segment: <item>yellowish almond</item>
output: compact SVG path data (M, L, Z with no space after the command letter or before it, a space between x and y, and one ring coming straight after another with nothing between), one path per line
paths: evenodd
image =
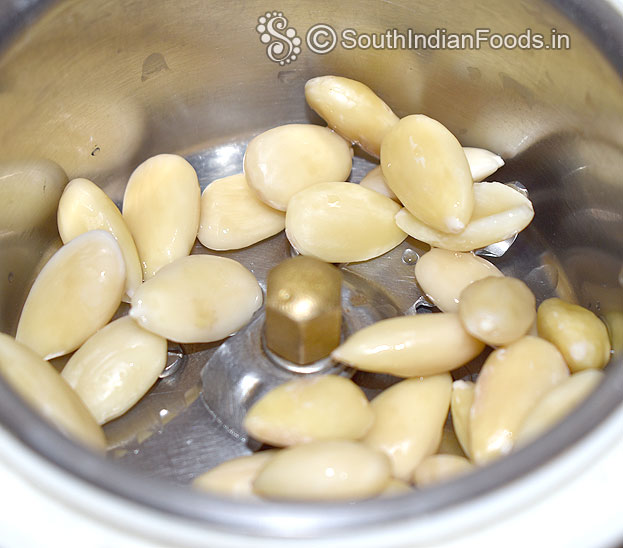
M441 483L454 479L473 470L474 467L466 457L448 454L436 454L425 458L417 467L414 472L413 479L413 483L418 487L424 487Z
M392 200L378 193L355 184L343 182L317 184L294 195L290 201L286 215L286 234L293 247L301 254L312 256L330 263L353 262L367 260L381 255L394 248L406 238L406 234L397 227L394 217L401 207Z
M363 187L377 192L397 202L398 202L398 199L393 191L388 186L382 173L381 167L377 166L366 174L359 184Z
M443 428L442 438L437 452L441 454L449 454L461 456L466 456L466 455L459 441L452 425L453 424L447 421ZM452 398L451 400L451 408L452 406ZM453 395L454 393L454 386L453 388Z
M352 380L336 375L328 375L317 377L293 379L271 390L252 406L244 420L244 427L249 434L256 439L274 446L287 446L319 440L342 439L358 439L364 436L373 423L374 414L363 391Z
M322 76L308 80L305 86L305 95L308 105L323 118L331 128L348 140L360 146L363 150L376 157L380 155L381 142L389 130L397 124L399 120L387 104L380 99L368 86L355 80L336 76Z
M542 397L569 376L569 371L560 352L551 343L539 338L527 336L507 346L494 351L487 359L481 370L475 385L474 400L471 408L469 424L471 457L478 465L509 453L512 449L519 429L527 416Z
M333 181L345 181L349 176L352 166L352 148L348 142L328 128L309 124L290 124L273 128L253 138L248 145L244 158L244 172L247 182L261 200L277 210L286 211L290 198L298 192L318 183Z
M377 451L385 453L391 462L393 476L404 481L411 481L415 469L424 458L435 453L441 441L443 428L448 412L450 401L452 379L448 373L439 375L404 380L386 389L373 399L371 403L375 416L375 422L363 441L367 445Z
M460 296L459 315L466 330L473 336L491 346L500 346L509 344L526 335L534 324L536 317L536 298L528 286L520 280L512 277L488 277L477 281L465 288Z
M518 432L516 444L521 445L533 440L559 422L584 401L604 378L604 374L601 370L591 369L586 369L573 374L551 390L541 399L525 418Z
M463 147L470 169L473 181L478 182L482 181L497 170L504 165L504 160L498 155L485 149L472 147Z
M43 159L27 161L16 161L0 164L0 202L2 206L2 217L0 221L0 234L6 231L12 231L19 232L34 229L53 217L60 197L67 182L67 176L61 167L51 161Z
M46 360L63 355L75 350L94 333L111 319L120 304L125 285L126 274L123 256L117 242L109 232L98 230L82 234L60 248L43 267L30 290L21 314L17 330L16 339L30 348Z
M200 210L200 188L195 170L184 158L171 154L161 154L148 159L138 166L131 175L126 188L123 201L123 217L135 241L143 271L143 278L146 280L154 276L159 269L177 259L189 255L196 238L199 224Z
M568 303L558 298L550 298L541 303L537 312L537 329L540 336L554 344L562 354L572 372L578 371L590 368L602 368L608 363L611 353L611 346L606 325L593 313L587 309L575 304Z
M178 260L163 268L151 279L142 284L134 294L130 314L142 327L167 339L179 342L211 342L227 337L247 324L255 312L262 305L262 291L253 274L239 263L227 258L204 255L192 255Z
M280 450L261 470L253 484L254 492L260 496L273 499L319 501L339 501L369 498L381 494L390 480L390 467L386 456L357 442L341 440L339 441L317 441Z
M199 476L193 482L193 488L218 495L222 495L238 499L257 499L253 491L253 483L261 469L276 455L277 450L267 450L253 454L232 459L220 464Z
M127 315L112 322L98 331L83 344L72 356L62 370L62 376L77 393L99 423L102 424L120 416L140 400L157 380L167 361L167 340L143 329Z
M59 202L57 216L58 229L63 243L67 243L79 235L91 230L105 230L111 233L118 243L124 258L126 269L125 300L129 301L135 290L143 281L142 269L134 241L118 208L99 187L89 180L79 178L71 181L65 188Z
M396 215L396 222L400 228L413 237L432 246L455 251L472 251L509 238L523 230L530 222L534 215L533 206L529 199L519 192L508 186L497 182L473 183L473 188L475 203L472 217L467 225L461 233L453 234L447 234L432 227L417 219L404 208Z
M276 234L285 228L285 213L272 208L261 201L249 187L243 173L216 180L209 184L203 192L201 199L201 214L198 235L198 239L205 247L215 250L228 250L244 248Z
M408 482L391 477L385 489L378 495L382 498L390 498L396 496L405 495L414 492L413 488Z
M383 141L381 149L381 165L384 177L388 185L408 211L423 223L441 232L454 234L462 232L470 220L474 206L473 183L468 162L460 144L451 132L437 121L423 115L411 115L402 119L388 132Z
M465 455L469 457L471 455L470 444L470 432L469 425L471 408L474 398L475 384L470 381L458 380L453 383L452 388L451 404L450 406L453 428L457 438Z
M484 344L468 334L463 327L457 313L435 313L400 317L383 320L362 329L352 335L331 354L334 359L362 370L405 377L432 375L453 370L467 363L477 356L484 348Z
M9 384L28 404L67 436L94 449L101 451L106 449L107 442L103 431L79 397L63 379L53 366L28 348L7 335L0 333L0 374Z
M459 312L459 297L465 288L476 281L489 276L497 276L502 277L503 275L492 263L471 253L456 252L438 248L433 248L428 252L422 255L418 260L415 267L415 276L418 283L429 299L443 312Z

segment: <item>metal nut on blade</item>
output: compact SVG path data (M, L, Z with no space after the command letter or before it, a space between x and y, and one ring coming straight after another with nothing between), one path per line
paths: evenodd
M331 351L339 345L340 341L342 315L341 308L341 287L342 275L336 267L314 258L301 256L286 260L269 271L267 282L265 337L268 348L280 356L300 365L310 364L329 355Z

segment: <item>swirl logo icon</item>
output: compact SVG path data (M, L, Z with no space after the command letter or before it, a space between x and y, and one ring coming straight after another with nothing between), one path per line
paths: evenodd
M301 51L301 39L294 28L288 26L288 21L282 12L275 11L271 12L267 12L259 17L256 30L260 35L260 41L266 45L266 51L267 55L270 60L283 66L296 60Z

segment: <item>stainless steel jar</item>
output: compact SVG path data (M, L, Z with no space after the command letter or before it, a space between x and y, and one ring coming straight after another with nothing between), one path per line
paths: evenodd
M376 2L267 2L104 0L95 3L75 0L0 3L0 164L46 157L60 164L70 177L90 177L120 204L128 174L146 157L163 151L185 154L199 171L202 183L240 170L245 144L252 135L280 123L317 120L305 104L302 86L309 77L334 73L364 81L390 104L399 116L420 111L440 120L466 145L493 149L508 161L500 177L526 185L537 211L533 223L502 259L509 272L528 281L540 299L561 287L599 315L623 310L623 16L605 1L557 0L463 0ZM356 504L253 504L220 499L192 491L184 486L198 469L243 451L213 425L195 432L192 425L206 420L193 405L198 395L198 369L213 348L184 348L187 374L172 381L174 398L166 401L176 418L157 422L158 409L145 405L129 419L107 427L113 447L107 460L90 453L51 430L4 385L0 382L0 421L9 436L42 465L53 467L93 507L100 505L104 520L128 523L128 508L144 517L143 526L163 541L200 542L187 531L216 531L223 542L238 538L345 538L356 530L361 543L367 531L408 530L422 542L437 535L422 523L442 525L451 514L455 528L462 525L456 513L463 509L473 525L479 521L469 510L510 486L532 481L563 456L581 449L601 426L622 410L623 366L620 355L613 358L605 381L590 399L544 439L465 478L403 498L364 501ZM58 241L53 215L38 219L38 226L2 227L2 217L17 204L0 205L0 330L14 334L21 307L34 277ZM547 43L568 34L570 49L493 47L493 43L470 49L438 48L443 35L477 32L482 35L541 34ZM258 27L260 17L276 12L300 40L301 53L287 58L268 51L271 44L286 40L272 35L263 43ZM439 36L437 44L414 48L374 48L363 35L382 34L393 29ZM513 506L508 502L489 508L490 517ZM266 248L266 257L280 256L282 249ZM63 490L60 483L51 480L45 488ZM360 157L360 170L370 159Z

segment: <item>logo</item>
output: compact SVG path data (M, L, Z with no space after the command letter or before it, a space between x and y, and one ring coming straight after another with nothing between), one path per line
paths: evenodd
M296 29L289 27L287 18L283 16L282 12L272 11L274 12L267 12L259 17L256 30L260 35L260 41L266 45L266 51L267 55L270 60L283 66L296 60L301 51L301 39L297 34Z
M354 28L336 28L323 22L312 25L301 33L305 38L305 45L309 52L318 55L325 55L339 49L346 51L364 50L477 50L487 47L492 50L506 49L567 50L571 48L570 35L559 32L554 28L550 29L550 36L535 32L528 27L520 34L510 33L502 34L487 28L476 28L472 31L459 33L443 28L436 28L433 32L425 33L409 28L404 29L390 28L374 32L360 32ZM260 42L266 46L267 57L273 62L283 66L296 61L301 54L303 41L295 28L288 26L288 20L281 11L266 11L258 17L255 29L259 35Z

